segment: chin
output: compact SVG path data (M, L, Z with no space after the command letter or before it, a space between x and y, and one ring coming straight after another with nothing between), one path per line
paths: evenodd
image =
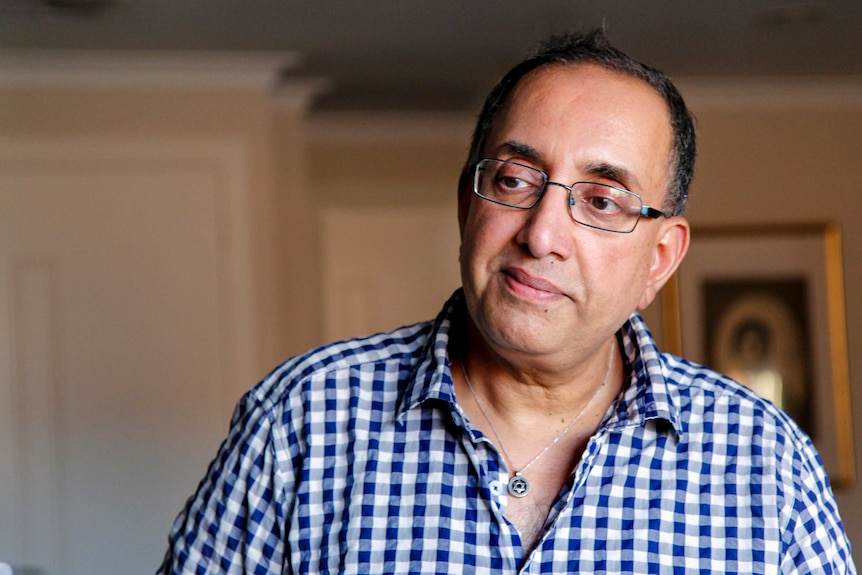
M541 354L554 349L554 342L550 340L560 333L560 326L549 322L545 314L539 315L533 310L525 310L518 306L499 305L487 310L478 323L479 329L483 336L490 344L516 352L532 355Z

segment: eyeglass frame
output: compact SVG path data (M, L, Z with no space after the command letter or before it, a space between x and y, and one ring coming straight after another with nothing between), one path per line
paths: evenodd
M632 233L643 216L650 219L668 218L672 215L651 207L644 204L642 197L638 194L622 187L598 182L584 181L578 181L568 185L550 180L548 174L542 170L515 161L496 158L482 158L474 163L472 167L473 176L472 181L473 193L481 199L503 206L523 210L529 210L536 206L542 198L550 185L554 185L564 188L568 193L569 204L570 208L568 211L572 221L584 226L613 233ZM601 227L578 221L575 217L571 207L575 205L576 200L573 194L574 188L579 184L588 184L602 186L623 192L637 199L641 206L640 210L635 214L636 218L631 228L627 230L617 230ZM544 182L543 186L537 191L535 201L528 206L519 206L510 204L482 195L478 190L479 170L480 165L488 161L514 165L536 172L542 175Z

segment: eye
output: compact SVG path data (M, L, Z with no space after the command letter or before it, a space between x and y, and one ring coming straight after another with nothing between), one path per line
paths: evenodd
M486 159L479 162L476 167L474 183L474 192L483 198L502 205L523 209L529 209L537 202L545 183L546 177L544 173L534 168L509 161L496 159Z
M518 191L531 187L531 184L515 176L501 175L496 179L497 187L507 191Z
M495 186L499 192L509 194L516 193L520 194L525 193L532 194L542 187L543 183L543 179L541 173L532 169L514 164L502 163L495 175L494 182Z
M622 210L621 206L614 201L608 193L599 193L597 194L589 195L582 198L582 201L595 211L606 215L618 213Z

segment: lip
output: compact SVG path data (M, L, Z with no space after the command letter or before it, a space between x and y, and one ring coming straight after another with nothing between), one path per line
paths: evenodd
M563 295L562 290L555 284L551 281L544 278L532 275L522 268L509 268L504 271L507 283L513 291L531 298L543 298L541 299L555 298Z

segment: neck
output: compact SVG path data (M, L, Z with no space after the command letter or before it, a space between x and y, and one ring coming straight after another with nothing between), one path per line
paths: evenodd
M604 414L622 386L622 363L618 353L614 351L615 338L610 338L576 369L572 369L564 378L561 373L548 375L543 371L531 368L519 369L473 346L452 353L460 359L477 395L495 424L502 429L532 429L558 431L570 421L573 416L595 396L588 411ZM452 370L456 386L456 393L462 405L471 404L470 392L459 369ZM472 421L480 421L482 417L475 408L470 415ZM592 421L585 413L583 421Z
M595 349L585 353L585 357L577 363L563 363L533 356L522 358L503 357L483 343L483 339L477 333L471 333L470 341L452 350L450 356L459 358L466 368L473 386L492 408L507 417L537 417L545 421L555 414L570 414L586 402L599 386L605 375L609 373L606 387L618 389L622 374L621 365L617 354L609 372L608 360L615 337L611 337Z
M513 420L505 421L498 401L494 414L485 403L488 397L482 398L471 383L466 360L459 362L464 385L469 392L467 399L473 400L461 402L470 419L481 428L486 436L491 437L503 456L510 475L508 486L509 494L518 499L526 497L530 493L532 485L530 476L538 480L542 478L546 490L549 485L559 487L560 474L553 463L543 471L531 468L553 449L557 449L557 461L570 459L562 469L565 474L574 464L574 459L579 458L587 437L594 432L614 395L607 396L603 393L610 378L614 365L619 364L619 357L615 352L615 340L611 339L605 362L604 374L576 409L564 415L558 426L555 420L557 416L547 413L539 415L541 419L525 424ZM501 432L494 421L506 423ZM486 385L483 391L491 391L491 387ZM456 393L464 397L457 389L456 379Z
M564 436L579 419L599 395L606 384L610 375L615 348L615 342L612 340L605 373L601 381L594 391L574 416L558 435L532 460L522 467L524 471L528 467ZM470 381L467 371L466 365L462 361L461 368L465 382L472 396L486 421L491 427L498 439L499 437L492 421L485 407L483 402L476 393Z

